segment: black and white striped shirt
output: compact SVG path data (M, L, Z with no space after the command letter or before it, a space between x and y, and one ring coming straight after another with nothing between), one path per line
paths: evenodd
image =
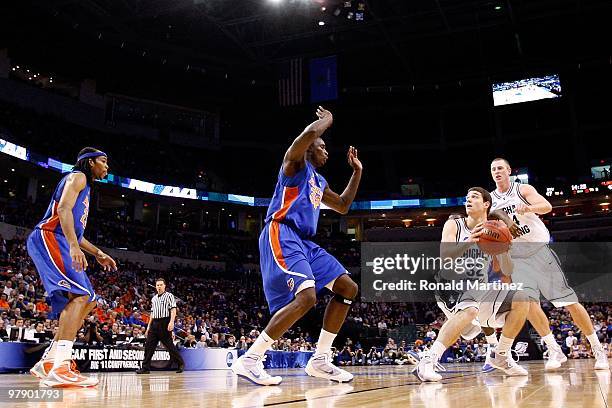
M152 299L152 307L151 318L155 319L164 318L170 317L170 313L171 309L177 307L175 298L170 292L165 292L160 295L156 294Z

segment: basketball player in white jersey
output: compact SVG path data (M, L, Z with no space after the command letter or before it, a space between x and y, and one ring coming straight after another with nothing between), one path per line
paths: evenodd
M493 327L503 327L502 335L496 348L491 356L490 362L493 367L503 370L507 375L527 375L527 371L512 359L510 349L516 337L525 323L529 306L528 299L522 293L502 290L498 300L486 296L491 292L479 291L468 291L452 293L444 299L444 295L439 296L438 304L444 312L447 318L430 350L426 352L418 363L414 373L422 381L440 381L443 377L436 372L434 367L447 348L453 344L460 336L468 340L477 336L482 328L474 321L489 321ZM447 220L442 231L441 259L451 258L455 259L467 256L473 259L483 258L487 260L482 268L476 268L465 273L467 279L476 279L482 282L486 282L491 263L491 258L481 252L477 244L492 203L491 196L485 189L475 187L469 189L465 205L467 217ZM513 264L508 252L497 255L502 271L506 274L512 273ZM450 270L448 279L456 278L456 272ZM489 303L485 305L480 302L486 297Z
M493 202L491 210L501 210L509 216L506 223L513 221L519 229L519 236L514 239L511 252L515 266L512 278L513 282L523 282L531 303L528 319L546 343L550 351L546 369L556 369L568 359L562 352L550 330L550 324L539 303L540 293L556 307L566 307L574 321L590 342L596 362L595 369L608 370L609 364L603 348L598 339L588 313L579 302L575 292L568 284L556 255L549 247L550 235L547 228L538 216L552 211L552 205L530 185L510 182L511 168L508 161L502 158L495 158L491 164L491 175L497 187L491 194Z

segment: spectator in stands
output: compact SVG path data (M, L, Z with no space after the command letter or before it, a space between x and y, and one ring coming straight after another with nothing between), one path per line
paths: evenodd
M8 302L8 296L6 293L2 293L0 297L0 311L8 311L10 308L10 306Z
M13 290L13 284L11 280L8 280L5 284L3 291L3 292L7 297L7 298L12 295L11 294Z
M219 347L219 335L218 333L214 333L211 337L210 341L208 342L208 346L211 347Z
M5 321L0 319L0 341L1 341L9 336L5 326Z
M479 362L480 361L484 361L486 358L487 352L487 348L482 341L479 341L476 351L475 361Z
M132 343L139 343L144 344L146 340L146 336L145 336L143 328L139 327L134 327L133 332L133 336Z
M371 348L366 357L366 364L369 365L377 365L380 363L381 355L377 350L376 347L371 347Z
M463 350L463 356L461 357L461 361L464 362L471 362L475 360L475 356L472 341L468 341L464 349Z
M226 337L226 343L225 347L228 348L235 348L236 346L236 340L234 335L230 335Z
M200 340L198 340L196 344L196 348L207 348L208 346L208 345L203 335L201 338L200 336Z
M12 307L14 308L18 308L21 310L25 311L27 308L27 301L25 301L24 296L23 294L19 294L17 298L13 303Z
M431 326L427 326L429 327L429 329L426 334L426 338L425 340L426 342L428 338L429 339L435 341L437 335L436 333Z
M100 330L99 331L100 335L102 338L102 343L105 345L113 345L114 343L113 338L113 334L108 325L109 324L103 324Z
M25 334L24 319L19 317L14 319L14 323L10 326L8 331L9 333L9 339L12 341L23 341Z
M377 325L379 332L379 336L382 337L386 336L388 327L385 321L386 320L380 320Z
M197 343L194 335L188 335L186 339L184 340L183 345L184 348L196 348Z
M48 339L52 338L51 333L46 330L45 329L44 324L42 321L38 321L35 325L35 327L33 335L33 339L40 343L45 343Z
M339 354L338 357L338 363L343 366L348 365L353 365L353 361L354 353L351 351L351 347L347 345L342 350Z
M576 340L578 339L574 338L572 343L569 348L570 349L569 358L576 359L580 358L578 341Z
M355 356L353 360L354 361L353 365L365 365L366 359L366 357L364 353L363 355L363 350L360 346L355 353Z
M103 339L99 331L98 323L94 321L93 316L90 316L90 318L86 325L84 336L84 340L85 344L89 345L98 344L103 344Z
M569 332L568 330L568 335L565 340L565 344L567 349L571 352L573 351L573 348L574 344L577 344L577 338L574 336L574 332L570 330Z
M589 342L588 344L584 335L581 339L579 346L579 354L580 358L592 358L593 356L591 348Z

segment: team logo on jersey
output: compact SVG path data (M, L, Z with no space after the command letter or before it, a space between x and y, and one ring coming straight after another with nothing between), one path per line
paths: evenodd
M58 282L57 281L57 285L68 289L71 289L71 285L65 280L64 281L63 279Z
M317 209L320 205L322 198L323 194L321 188L317 186L315 180L314 175L312 175L309 181L310 189L310 193L309 197L312 204L315 209Z
M289 278L287 281L287 285L288 285L290 291L293 291L295 283L294 284L294 280L293 278Z
M87 195L84 200L83 202L84 210L83 214L80 219L83 229L85 229L87 222L89 206L89 196Z

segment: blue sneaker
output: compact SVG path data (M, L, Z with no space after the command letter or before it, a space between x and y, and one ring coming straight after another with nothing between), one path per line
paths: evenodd
M481 370L484 373L489 373L495 370L496 369L491 363L491 354L494 349L494 347L490 346L487 352L485 362Z

